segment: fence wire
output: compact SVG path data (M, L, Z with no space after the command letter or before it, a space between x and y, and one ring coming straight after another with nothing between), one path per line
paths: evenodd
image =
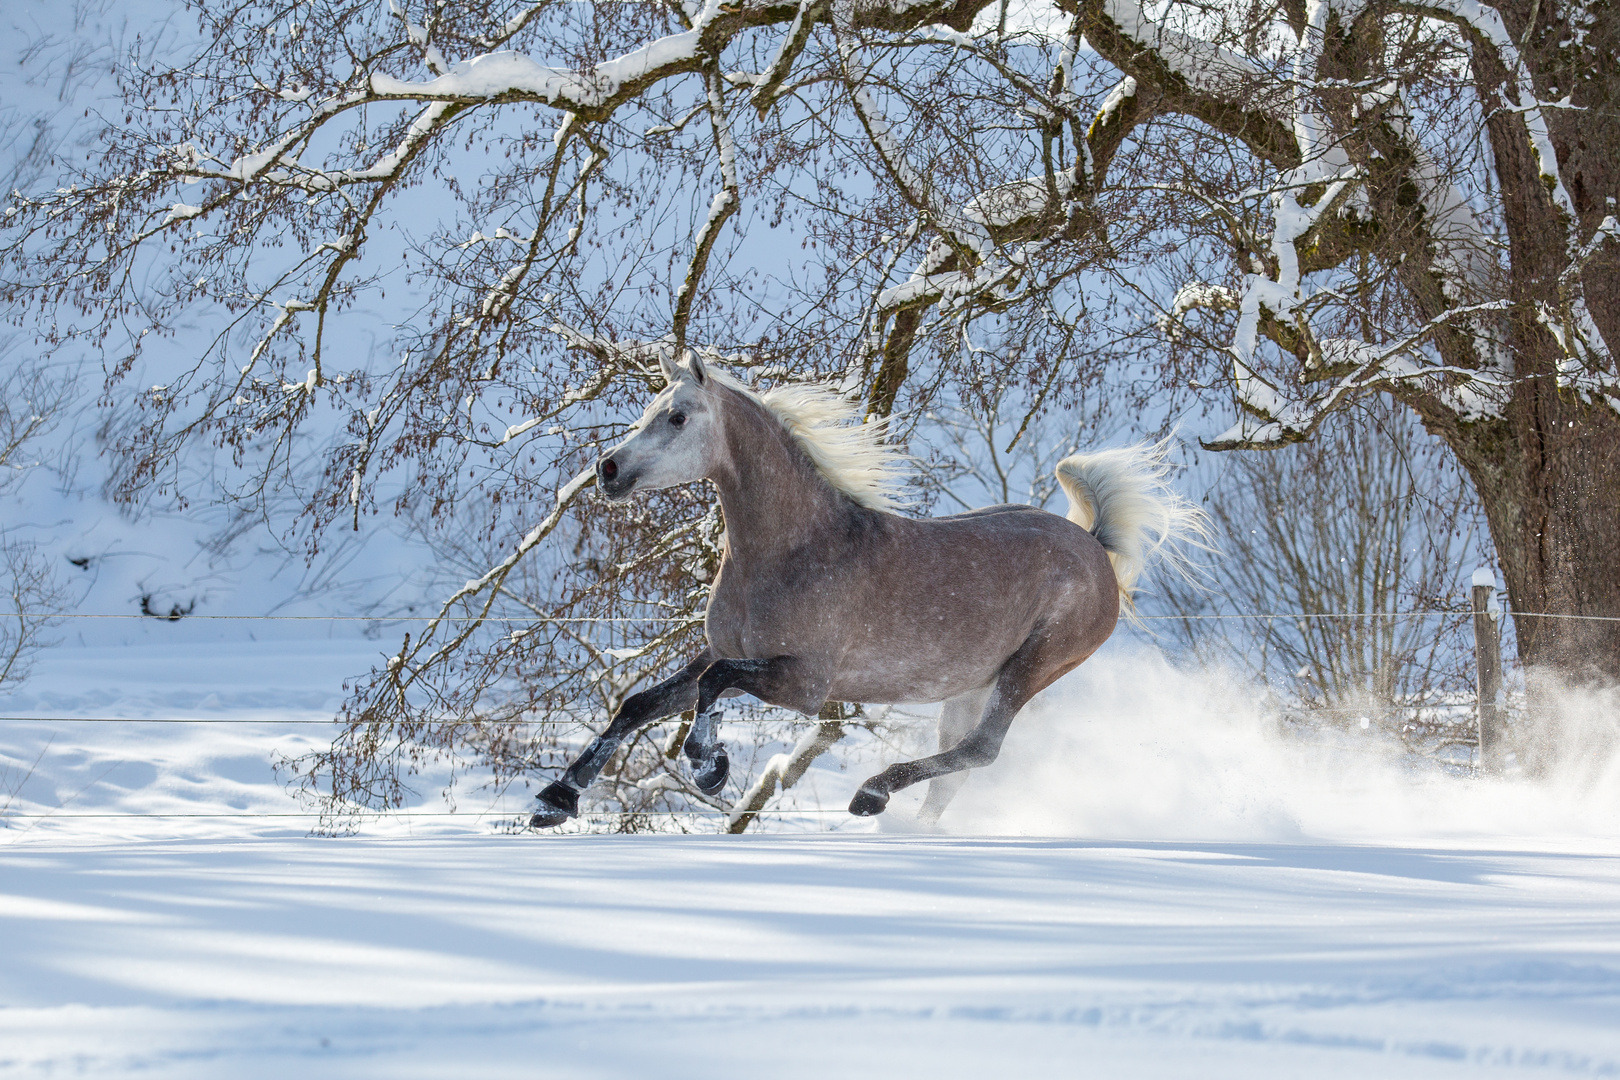
M44 613L0 612L0 618L178 621L325 622L397 623L434 622L481 622L497 624L615 624L620 625L698 623L702 614L610 617L441 615L296 615L188 614L178 616L117 613ZM16 812L0 809L0 821L95 820L299 820L303 821L364 820L457 820L470 823L508 819L520 825L529 812L484 810L473 813L359 810L336 813L318 811L210 812ZM0 716L0 723L152 724L167 725L207 724L333 727L344 723L335 719L249 719L237 717L142 717ZM1471 609L1394 612L1327 613L1319 612L1263 613L1212 613L1140 616L1141 621L1291 621L1357 619L1442 618L1475 614ZM627 816L650 818L730 818L735 811L712 809L691 809L675 811L582 810L580 819L612 819ZM503 720L465 717L421 720L426 726L473 725L497 723L585 727L580 721L512 718ZM847 816L844 809L779 808L750 811L753 816ZM1502 609L1500 616L1618 622L1620 617L1537 612L1518 612ZM1375 713L1365 708L1316 708L1313 712L1357 716ZM1470 709L1474 706L1459 703L1440 709Z
M699 614L673 616L607 617L439 615L435 616L397 615L358 616L350 615L254 615L214 614L156 615L119 613L36 613L0 612L0 618L137 620L175 622L197 620L223 621L357 622L372 623L437 622L481 622L507 624L653 624L702 622L705 616ZM1143 621L1275 620L1357 619L1452 617L1475 614L1471 609L1404 612L1330 613L1219 613L1137 616ZM1499 613L1502 617L1563 619L1582 621L1620 621L1620 616L1609 616L1517 611L1504 608Z

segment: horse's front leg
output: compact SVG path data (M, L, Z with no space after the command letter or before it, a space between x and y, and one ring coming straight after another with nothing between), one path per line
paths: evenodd
M729 771L729 759L717 736L720 717L719 699L729 693L749 693L763 701L813 715L820 710L831 680L819 676L811 666L794 657L778 657L770 659L723 659L715 661L700 677L696 716L684 748L693 771L694 783L706 794L714 794L722 788Z
M706 795L714 795L720 791L729 775L729 758L718 738L718 728L721 712L717 704L706 710L697 712L691 725L683 749L690 765L694 784Z
M561 779L551 784L536 797L539 805L530 820L530 827L541 828L555 826L578 814L578 794L591 784L626 737L642 727L664 717L690 709L697 703L699 679L714 663L713 653L706 649L671 678L627 698L618 709L609 725L566 769Z

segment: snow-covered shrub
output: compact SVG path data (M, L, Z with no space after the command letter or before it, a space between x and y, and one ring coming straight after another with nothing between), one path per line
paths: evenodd
M1286 715L1349 730L1372 727L1429 752L1452 740L1472 741L1474 676L1468 586L1483 528L1468 489L1415 421L1388 408L1345 415L1307 444L1215 462L1206 505L1221 530L1222 555L1207 562L1213 587L1206 593L1167 582L1171 600L1158 610L1189 615L1242 615L1262 617L1170 621L1174 639L1202 663L1248 672Z

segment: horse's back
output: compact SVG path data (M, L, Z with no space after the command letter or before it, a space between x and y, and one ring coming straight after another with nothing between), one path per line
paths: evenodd
M950 552L965 544L971 549L985 547L1008 559L1020 560L1032 571L1036 562L1043 569L1061 574L1074 573L1088 576L1112 571L1100 541L1088 531L1067 518L1033 506L1006 503L953 515L930 518L906 519L905 531L913 532L925 543L946 543Z
M938 700L982 684L1034 634L1067 644L1056 649L1083 658L1110 636L1118 617L1118 588L1112 567L1098 539L1068 519L1034 507L1006 505L938 518L888 518L867 536L869 547L850 559L850 589L841 591L851 612L848 656L887 652L885 667L904 657L924 695L890 694L888 700ZM861 684L851 699L881 701L856 673L859 662L849 665L848 682Z
M1055 516L1043 509L1028 504L996 504L951 515L945 515L917 520L941 522L968 521L1007 515L1038 515L1050 517Z
M1095 536L1072 521L1034 506L998 505L960 514L934 518L903 519L892 546L923 573L941 576L954 585L978 580L1003 582L1014 587L1015 595L1074 586L1088 592L1093 585L1106 583L1108 592L1117 588L1106 553Z

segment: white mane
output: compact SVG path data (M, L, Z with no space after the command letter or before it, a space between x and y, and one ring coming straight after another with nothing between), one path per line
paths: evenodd
M903 487L910 473L909 458L886 441L889 418L862 421L855 406L827 385L815 383L788 383L760 393L709 365L705 371L721 383L759 402L774 415L805 451L821 475L834 487L861 505L880 511L895 512L907 505Z

